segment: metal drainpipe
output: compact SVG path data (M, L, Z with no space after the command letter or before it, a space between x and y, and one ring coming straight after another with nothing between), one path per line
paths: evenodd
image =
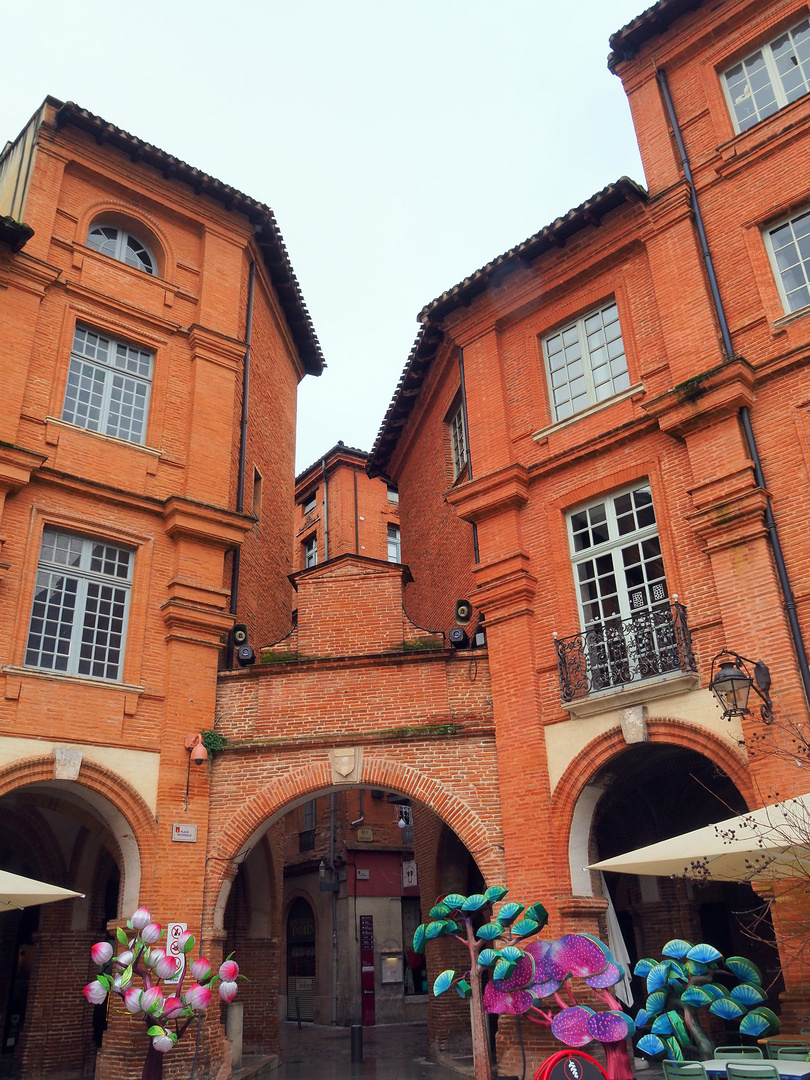
M742 405L739 415L749 453L754 465L755 483L765 494L765 523L772 549L806 699L810 704L810 668L802 632L798 620L795 601L788 575L770 499L766 485L748 408ZM726 353L729 359L735 355L703 224L698 198L686 150L670 93L665 72L659 69L657 75L678 148L684 173L690 187L691 202L713 299Z
M328 486L326 462L326 456L322 460L323 497L324 515L324 561L328 561L329 555L328 526L329 528L328 507Z
M691 204L712 294L727 357L729 359L735 355L721 298L700 210L698 198L686 150L670 93L665 72L659 68L657 75L675 137L684 174L690 188Z
M357 470L353 470L354 490L354 506L355 528L355 553L359 555L359 528L358 493ZM361 792L361 800L362 798L362 790Z
M256 271L255 261L251 261L249 271L248 294L245 337L245 352L243 364L243 382L236 504L236 512L241 513L244 508L244 495L249 392L250 359ZM230 607L230 613L235 615L237 611L241 556L241 544L233 549ZM233 667L232 648L227 649L226 666L229 670Z
M337 891L332 890L331 894L332 920L332 1024L337 1025L338 963L337 912ZM329 863L333 882L337 879L334 860L335 854L336 806L336 796L334 792L330 795L330 838Z
M460 378L461 403L467 454L468 480L472 481L473 477L467 408L466 387L463 352L463 348L458 346L458 359ZM474 552L474 559L476 564L480 562L478 539L477 524L473 521L472 529Z

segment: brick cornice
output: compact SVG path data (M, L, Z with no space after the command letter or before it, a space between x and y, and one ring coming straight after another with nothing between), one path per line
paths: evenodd
M657 421L661 430L675 437L683 437L692 431L709 426L738 412L742 406L750 407L754 400L755 371L743 357L736 357L731 360L692 378L650 401L641 403L642 410Z
M475 572L477 587L474 598L475 605L485 613L487 626L533 612L533 602L537 584L537 580L529 570L530 560L526 553L518 553L497 561L476 567Z
M254 523L252 517L180 496L171 496L164 505L163 514L167 534L174 539L182 537L220 545L227 549L238 545Z
M479 522L507 510L521 509L528 501L529 493L529 480L527 468L519 463L514 463L500 470L462 485L446 493L445 498L463 520L474 522Z
M11 493L18 491L30 481L32 473L39 469L47 459L47 455L25 449L8 443L0 442L0 492Z

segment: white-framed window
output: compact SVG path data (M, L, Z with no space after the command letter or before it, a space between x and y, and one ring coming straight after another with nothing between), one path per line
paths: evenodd
M672 625L671 607L650 486L644 483L608 496L568 515L569 541L582 628L592 688L599 689L666 672L679 666L680 660Z
M810 304L810 208L798 215L766 230L765 239L781 298L786 312L790 313Z
M139 444L144 444L153 366L153 353L78 324L75 328L62 415L62 420L90 430Z
M90 228L87 238L87 246L136 268L140 269L151 275L157 275L157 263L152 253L144 243L127 230L115 225L103 223L97 223Z
M26 666L69 674L120 681L134 558L133 550L106 541L85 537L46 526L43 535L24 662Z
M399 504L399 496L398 489L394 486L389 484L387 487L387 501L394 504Z
M466 466L468 458L467 443L467 436L464 418L463 404L459 404L450 417L449 425L454 475L455 480Z
M302 510L305 515L311 513L316 509L317 501L317 488L303 499L302 504Z
M313 535L303 542L304 552L304 563L306 569L317 565L318 561L317 539L317 535Z
M810 19L805 18L723 72L722 80L736 132L741 133L810 91Z
M389 562L397 563L401 562L401 553L400 530L399 526L388 522L387 529L387 556Z
M628 388L630 384L617 307L615 300L601 308L591 312L544 338L542 343L548 378L552 411L554 421L561 421Z

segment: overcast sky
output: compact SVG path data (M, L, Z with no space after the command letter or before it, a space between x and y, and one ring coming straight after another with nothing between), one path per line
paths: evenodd
M0 144L16 136L46 94L70 100L273 207L329 366L322 377L304 379L299 394L297 471L338 441L370 450L417 332L416 314L430 300L623 174L644 183L626 99L618 79L607 71L608 36L646 8L651 0L219 0L58 1L8 5L3 14L3 61L0 67Z

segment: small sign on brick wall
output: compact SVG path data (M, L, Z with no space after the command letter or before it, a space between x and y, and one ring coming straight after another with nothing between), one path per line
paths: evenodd
M373 828L365 827L358 828L357 833L357 840L360 842L373 842L374 836Z
M193 824L182 824L174 823L172 826L172 841L195 843L197 839L197 826Z

